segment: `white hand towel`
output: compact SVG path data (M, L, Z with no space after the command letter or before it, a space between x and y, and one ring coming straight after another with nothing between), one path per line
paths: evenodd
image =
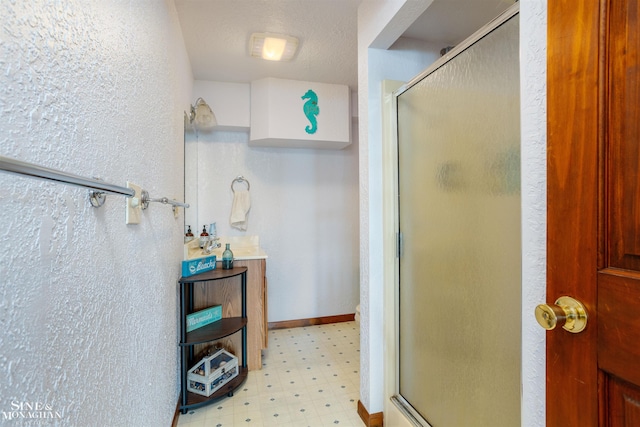
M247 215L250 209L250 204L251 206L249 191L245 190L235 190L230 217L230 223L231 227L244 231L247 229Z

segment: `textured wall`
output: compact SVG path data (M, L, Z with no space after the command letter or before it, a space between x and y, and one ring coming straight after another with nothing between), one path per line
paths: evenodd
M110 195L102 209L90 207L86 190L2 173L0 177L0 406L0 420L18 404L45 404L59 417L58 425L160 426L170 424L177 399L177 280L182 243L182 218L174 218L170 208L155 204L143 214L142 224L128 227L124 222L124 198ZM2 155L122 185L129 179L150 191L151 195L182 198L183 113L193 81L172 2L144 0L64 1L0 2L0 146ZM35 425L25 420L14 420L12 425Z
M521 93L521 160L522 186L521 190L522 202L522 273L523 277L522 290L522 426L531 427L545 427L545 331L537 325L533 314L535 306L546 300L546 54L547 0L523 0L520 5Z

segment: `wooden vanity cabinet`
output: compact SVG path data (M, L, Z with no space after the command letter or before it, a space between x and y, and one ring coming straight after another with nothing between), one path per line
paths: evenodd
M254 370L261 369L262 365L262 350L268 348L267 292L266 265L266 259L254 259L252 260L234 260L234 267L240 267L245 266L248 268L247 279L247 299L248 321L247 329L248 331L247 346L248 350L247 359L249 370Z

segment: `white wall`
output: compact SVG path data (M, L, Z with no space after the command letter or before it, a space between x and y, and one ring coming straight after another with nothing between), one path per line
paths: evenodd
M383 152L381 123L382 117L382 80L408 81L435 61L439 56L440 46L430 46L416 40L400 38L390 50L376 49L369 49L368 57L369 69L369 84L368 88L369 100L369 139L368 143L369 163L368 185L369 209L368 223L370 228L369 237L369 294L367 307L369 334L361 333L361 340L370 340L366 349L370 365L367 377L361 375L361 397L363 389L363 382L368 378L370 382L367 388L370 393L370 413L381 412L383 403L383 377L380 373L385 362L383 347L384 292L383 267L384 263L383 252L385 243L383 239L383 211L382 196L384 183L382 177ZM361 357L363 352L361 346ZM366 372L361 368L361 372Z
M396 34L402 33L396 27L406 25L407 14L418 18L421 5L425 8L430 4L430 0L412 1L397 0L392 2L363 2L359 10L359 50L360 177L361 271L361 378L360 399L370 414L383 411L385 398L383 385L384 365L383 328L381 322L383 315L383 262L381 241L383 234L381 215L382 187L381 120L379 83L384 79L407 80L427 66L430 60L429 55L424 55L425 65L415 70L421 60L414 49L408 48L406 52L390 52L370 47L388 47ZM521 38L522 168L523 280L522 305L523 343L523 373L522 426L544 426L544 379L544 333L535 323L532 315L535 305L545 300L546 194L546 73L546 0L520 0ZM395 419L391 425L405 425ZM411 75L402 76L405 71Z
M391 2L363 2L358 11L358 31L359 35L358 58L359 67L360 195L360 281L361 320L360 349L361 353L360 368L360 400L370 414L384 411L384 362L383 329L384 306L382 195L382 131L381 86L383 80L408 81L435 60L440 47L428 46L410 39L399 40L390 51L371 47L379 45L386 49L397 37L411 22L400 18L401 23L390 24L395 16L404 14L417 17L432 1L415 2L395 1Z
M202 230L202 225L217 222L218 236L259 235L261 245L267 254L268 314L270 322L354 313L359 300L358 229L358 168L357 133L354 129L351 145L342 150L248 147L248 131L228 132L224 131L202 132L187 137L191 140L197 138L198 165L197 230ZM250 183L251 208L246 233L232 228L228 224L233 196L230 185L237 175L243 175ZM215 112L224 110L224 100L217 95L226 84L195 81L193 98L201 97L210 102ZM220 117L219 124L248 122L245 120Z
M169 426L178 397L177 292L182 236L182 216L176 219L168 206L152 205L137 226L124 225L124 198L110 195L102 208L92 208L83 189L0 173L0 326L0 419L21 403L46 405L62 418L57 425ZM2 155L122 185L129 179L149 190L152 196L183 197L183 111L188 105L192 77L173 1L106 0L101 2L32 0L27 2L0 2L0 59L0 145ZM14 420L12 425L33 425Z
M531 427L545 427L545 381L546 377L545 362L545 332L536 322L533 314L535 306L546 301L546 116L546 56L547 0L520 0L521 95L521 146L522 250L522 413L522 426Z

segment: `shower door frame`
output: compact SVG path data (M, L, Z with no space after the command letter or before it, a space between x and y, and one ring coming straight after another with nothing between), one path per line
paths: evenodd
M389 94L383 85L383 108L390 110L390 114L384 114L382 128L383 136L389 142L384 153L386 157L383 167L383 175L386 186L393 179L393 189L387 188L383 198L384 206L383 210L385 246L385 259L390 259L387 254L393 252L394 258L393 271L385 274L385 280L387 284L393 283L393 289L385 285L385 298L391 298L393 305L385 310L386 319L393 311L393 332L385 336L393 336L393 354L389 355L393 362L394 372L387 372L385 376L393 379L392 390L386 386L391 402L410 423L417 427L430 427L429 423L400 395L400 325L399 321L400 307L399 291L400 281L400 274L399 261L402 250L402 238L399 227L399 188L398 155L397 98L430 74L449 62L520 12L519 2L515 4L440 58L410 81ZM391 100L384 98L390 95ZM391 268L389 264L384 268ZM388 281L392 277L393 282Z

